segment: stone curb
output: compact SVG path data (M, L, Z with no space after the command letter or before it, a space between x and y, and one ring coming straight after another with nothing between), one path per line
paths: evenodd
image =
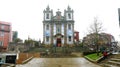
M86 56L83 57L91 62L96 63L98 63L103 57L103 56L96 60L93 60L89 58Z
M22 64L23 64L29 61L33 58L33 56L29 58L23 61L22 60Z

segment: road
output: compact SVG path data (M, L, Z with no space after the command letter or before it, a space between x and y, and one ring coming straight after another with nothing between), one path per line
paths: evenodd
M99 66L90 62L84 58L80 57L82 58L34 58L29 62L26 64L20 65L16 65L16 67L102 67L100 66Z

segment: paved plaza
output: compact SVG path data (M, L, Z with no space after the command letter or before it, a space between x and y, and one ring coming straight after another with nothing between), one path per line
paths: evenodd
M102 67L100 66L99 66L90 62L84 58L80 57L82 58L34 58L29 62L26 64L20 65L16 65L16 67Z

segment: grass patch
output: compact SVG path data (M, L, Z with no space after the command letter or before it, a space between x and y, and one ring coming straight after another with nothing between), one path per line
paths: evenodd
M99 53L99 56L97 56L97 53L93 53L93 54L86 55L85 57L86 57L92 60L98 60L102 55L102 53Z

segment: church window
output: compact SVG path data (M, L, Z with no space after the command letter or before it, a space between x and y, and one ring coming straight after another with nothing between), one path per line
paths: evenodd
M46 42L49 42L49 36L46 36Z
M46 30L49 30L49 25L47 23L46 28Z
M71 41L71 36L68 37L69 41Z
M60 29L61 28L57 27L57 33L60 33Z
M47 13L46 19L49 19L49 14Z
M57 25L56 29L57 27L57 33L60 33L61 31L60 25Z
M60 29L58 27L58 32L60 32Z
M68 13L68 18L71 19L71 15L72 14Z
M71 30L71 24L68 24L68 29Z

